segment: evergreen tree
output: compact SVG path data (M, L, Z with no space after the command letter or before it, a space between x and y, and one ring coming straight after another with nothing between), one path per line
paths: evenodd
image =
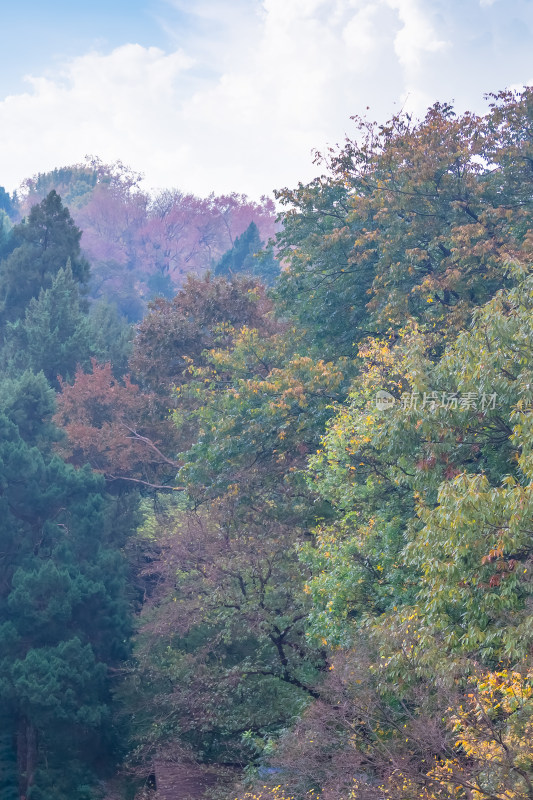
M244 233L236 238L232 248L225 253L215 267L215 275L227 277L238 274L243 273L257 277L267 285L272 284L280 272L279 266L270 249L262 252L263 246L257 225L252 221Z
M150 300L160 297L168 299L172 299L176 293L175 287L169 274L168 273L156 272L148 278L147 285L150 291Z
M73 377L77 364L87 365L92 354L92 329L89 317L81 308L78 284L74 279L69 259L66 268L58 270L49 289L41 289L38 299L32 298L27 306L24 318L20 318L13 323L7 323L6 342L3 352L3 359L9 371L30 369L36 372L42 370L50 383L54 385L59 375L66 378Z
M3 186L0 186L0 210L3 210L8 216L12 216L15 210L14 204L12 199L8 193Z
M132 349L133 329L126 319L118 310L114 304L103 301L98 301L91 305L89 317L90 331L90 337L95 358L101 363L109 361L112 363L115 376L120 377L128 370L128 362Z
M1 800L19 800L16 761L16 753L14 745L13 728L13 721L10 716L0 712L0 796Z
M124 591L124 572L116 534L107 523L103 479L88 468L75 470L52 453L54 430L49 422L55 399L43 375L26 374L1 384L0 445L0 549L4 557L0 563L0 705L4 725L0 756L12 768L14 761L10 743L16 742L19 792L38 800L85 796L92 765L112 749L110 730L110 691L107 666L126 656L129 627ZM7 798L11 790L7 768L3 776Z
M57 272L66 266L69 258L73 277L82 288L86 286L89 275L89 264L81 254L80 247L81 232L75 225L67 208L63 207L60 196L52 190L41 203L33 207L27 219L13 228L14 249L0 264L0 308L3 320L15 320L23 315L26 303L33 298L38 297L40 290L50 288Z
M11 236L12 226L9 218L6 212L0 208L0 259L4 258L9 252L12 238Z

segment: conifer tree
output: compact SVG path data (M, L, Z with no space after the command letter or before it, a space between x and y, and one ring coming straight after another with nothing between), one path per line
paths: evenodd
M55 384L58 376L73 377L77 364L88 364L92 351L90 318L81 308L78 284L74 279L69 258L66 268L58 270L49 289L41 289L39 297L31 299L25 311L25 316L6 326L6 342L3 352L3 359L9 371L30 369L36 372L42 370L50 383Z
M13 200L10 195L3 186L0 186L0 210L5 211L8 216L14 215L13 214L15 210Z
M61 199L55 191L51 191L41 203L33 207L27 219L15 226L12 233L15 246L12 252L0 264L0 307L3 320L14 320L23 315L26 303L39 295L40 291L50 287L57 272L66 266L69 258L73 277L82 287L86 286L89 276L89 264L81 253L80 246L81 232L74 223L67 208L63 206Z
M90 328L90 335L94 357L101 363L108 361L112 363L115 376L120 377L127 371L129 358L132 350L133 328L114 304L102 300L91 304L89 316Z
M6 212L0 208L0 259L8 255L10 246L12 225Z
M256 223L252 221L246 230L236 238L232 248L225 253L215 268L215 275L228 277L242 273L257 277L267 284L272 284L280 272L278 263L269 249L262 253L263 245Z
M0 757L12 765L10 742L16 742L19 787L21 794L44 800L83 795L82 788L90 778L91 765L111 750L108 665L126 657L129 628L120 545L106 519L106 502L103 492L103 479L87 467L76 471L52 453L54 430L50 423L55 398L43 375L26 374L0 384L1 413L0 418L0 549L4 557L0 563L0 705L5 725Z
M16 752L14 747L13 726L13 722L9 715L0 712L0 796L1 800L19 800L17 788Z

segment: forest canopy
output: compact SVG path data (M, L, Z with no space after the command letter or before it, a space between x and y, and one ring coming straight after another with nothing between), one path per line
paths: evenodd
M450 104L435 103L419 121L401 113L382 126L355 117L355 137L317 157L323 173L308 184L277 191L278 217L270 200L254 203L239 195L201 200L175 191L148 198L129 169L96 161L55 170L27 181L15 198L0 192L0 428L0 797L33 800L144 798L154 792L153 777L180 764L218 778L215 796L225 800L530 800L533 796L533 452L533 90L491 94L486 115L457 114Z

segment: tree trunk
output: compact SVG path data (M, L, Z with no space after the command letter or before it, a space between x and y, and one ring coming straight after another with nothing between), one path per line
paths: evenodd
M19 780L19 792L21 798L26 798L30 788L33 784L37 765L37 733L35 728L26 718L22 718L19 723L17 738L17 761Z

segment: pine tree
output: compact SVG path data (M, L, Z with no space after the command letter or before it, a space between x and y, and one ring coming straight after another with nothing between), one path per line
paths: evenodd
M110 732L110 692L107 666L127 656L129 628L120 542L108 523L102 478L87 467L76 471L52 453L54 430L50 423L55 398L43 375L24 374L20 377L0 383L0 486L0 549L4 557L0 562L0 703L4 726L0 757L12 765L10 742L16 742L19 786L22 794L43 800L83 796L93 763L112 749Z
M6 341L3 353L3 359L8 371L30 369L37 373L41 369L50 383L55 384L59 375L66 378L73 377L78 364L87 365L92 354L92 331L88 315L81 308L78 284L74 279L69 259L66 267L57 272L49 289L41 289L38 299L32 297L25 311L25 316L6 326Z
M263 244L256 224L252 221L242 235L236 238L232 248L225 253L215 268L215 275L228 277L242 273L257 277L267 285L273 283L280 271L278 263L269 249L263 252Z
M9 216L13 216L15 209L13 201L10 195L3 186L0 186L0 210L3 210Z
M8 713L0 712L0 796L1 800L19 800L16 763L16 753L14 745L13 726L13 721Z
M12 226L9 218L6 212L0 208L0 260L9 253L11 240L11 234Z
M51 191L41 203L33 207L27 219L13 228L12 234L15 245L14 249L0 264L0 307L3 320L14 320L23 315L25 307L28 301L39 296L40 291L51 287L54 278L58 271L66 266L69 258L73 277L83 289L86 285L89 277L89 264L81 254L80 246L81 232L74 223L67 208L62 205L61 199L55 191Z
M133 328L119 311L115 305L102 300L91 305L89 317L90 327L90 337L95 358L101 363L110 361L113 365L113 370L116 377L120 377L128 370L128 361L132 350Z

